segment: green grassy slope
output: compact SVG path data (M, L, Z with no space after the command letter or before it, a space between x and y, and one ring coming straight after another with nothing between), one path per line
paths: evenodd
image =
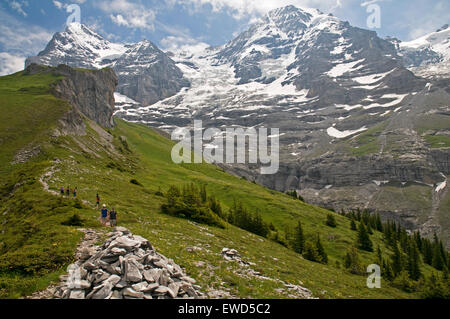
M365 276L353 275L341 268L346 250L356 241L356 232L350 230L350 220L336 214L337 228L325 227L326 215L330 212L232 176L211 165L174 165L169 157L173 143L147 127L116 120L117 126L106 135L96 126L89 121L86 136L66 136L49 138L49 134L59 118L68 108L67 104L44 93L49 84L57 79L28 78L20 73L9 77L0 78L0 99L7 102L0 105L2 179L0 209L0 297L18 297L43 288L58 276L73 259L72 255L81 236L75 227L62 226L61 222L78 213L85 221L85 227L98 227L98 212L94 209L95 195L99 191L103 202L116 207L120 224L149 239L156 249L182 266L206 290L213 288L227 291L231 295L246 298L289 298L289 292L278 279L291 284L299 284L311 290L316 298L404 298L418 297L392 287L383 281L381 289L367 289ZM155 193L160 189L164 192L172 185L182 185L189 182L206 184L207 191L217 197L227 210L236 198L252 211L258 210L265 221L271 222L280 230L295 226L298 221L302 221L307 238L320 235L330 260L328 266L311 262L279 244L257 236L230 225L225 229L210 227L162 214L159 207L166 200ZM219 255L223 247L236 248L244 260L254 263L252 268L272 280L248 277L240 273L239 265L227 262ZM80 200L88 200L88 204L52 195L44 191L39 179L48 171L54 172L44 179L55 192L62 186L78 187ZM24 164L10 165L15 153L31 144L40 146L41 152ZM371 237L375 247L380 245L386 258L390 253L382 241L380 232ZM374 262L374 253L361 252L361 259L365 266ZM131 184L130 179L137 179L143 186ZM43 90L31 89L38 83ZM28 125L33 120L40 125ZM18 112L25 115L16 118Z

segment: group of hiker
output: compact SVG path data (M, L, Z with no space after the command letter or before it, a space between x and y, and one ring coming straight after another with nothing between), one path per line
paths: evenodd
M114 207L113 206L111 210L108 210L106 204L103 204L102 206L100 220L103 226L106 226L109 220L110 227L114 227L117 226L117 213ZM100 198L98 193L96 196L96 203L98 209L100 206Z
M106 226L108 222L111 227L113 227L117 226L117 213L114 207L113 206L111 210L108 210L106 204L103 204L100 211L101 211L100 219L101 225ZM73 197L75 200L77 197L78 192L77 187L71 190L70 187L65 188L61 186L60 191L60 195L70 197L71 193ZM96 199L96 208L100 210L100 197L98 193L97 192Z
M60 193L63 197L64 195L68 197L72 194L74 199L75 198L77 197L78 190L77 192L77 187L71 190L70 187L64 188L65 187L61 187L60 189Z

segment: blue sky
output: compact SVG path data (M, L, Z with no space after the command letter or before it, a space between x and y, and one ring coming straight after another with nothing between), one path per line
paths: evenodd
M393 36L405 41L413 39L435 30L450 21L450 1L446 0L144 0L0 0L0 74L8 74L21 69L26 56L34 55L43 49L54 33L64 30L66 21L70 13L66 12L67 4L78 4L81 10L81 21L111 41L134 42L144 39L151 40L165 50L185 44L192 45L203 43L211 45L222 45L247 28L249 24L272 9L290 4L300 7L313 7L334 15L354 25L367 29L367 4L373 3L378 4L381 9L381 28L375 29L381 37Z

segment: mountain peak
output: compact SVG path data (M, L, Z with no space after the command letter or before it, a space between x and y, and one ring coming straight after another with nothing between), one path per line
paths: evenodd
M444 25L439 29L435 31L437 32L441 32L447 30L449 28L449 24L444 24L446 25Z
M288 19L297 19L299 18L305 22L309 21L314 17L323 14L320 10L316 9L308 8L300 8L293 5L286 5L288 6L278 8L270 11L267 16L273 19L277 19L281 18Z
M64 32L68 34L77 35L86 35L93 36L100 39L103 39L100 35L91 30L90 28L83 24L77 22L73 22L73 23L68 24Z

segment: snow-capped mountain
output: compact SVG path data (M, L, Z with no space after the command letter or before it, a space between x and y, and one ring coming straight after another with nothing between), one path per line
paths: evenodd
M395 41L400 53L403 57L405 65L411 69L417 75L426 77L439 76L447 77L450 73L450 28L448 23L436 31L412 41L406 42Z
M167 55L149 41L142 41L133 45L113 64L113 68L116 72L119 78L119 84L117 91L136 100L145 105L152 104L171 96L179 92L181 88L190 86L189 81L185 79L183 73Z
M115 114L128 120L141 122L167 130L192 124L193 119L202 119L205 126L280 127L281 165L279 173L272 176L260 176L257 168L237 165L227 169L276 190L298 189L308 201L338 209L352 207L366 208L390 215L409 216L401 219L411 228L420 227L426 232L436 231L440 225L433 217L425 224L417 221L416 216L438 209L439 203L429 200L424 208L410 198L398 199L397 192L425 193L435 192L433 184L440 185L450 173L447 150L429 148L425 138L449 134L449 130L432 124L441 121L448 124L450 96L447 82L429 80L417 77L403 65L404 60L393 43L378 37L377 33L353 27L348 23L318 11L289 6L271 12L236 38L222 47L205 49L201 52L175 52L172 58L191 83L191 87L181 90L178 94L149 106L141 106L128 102ZM390 200L378 200L385 197L397 198L394 206Z
M101 68L109 66L123 54L128 49L127 45L110 42L83 25L78 23L73 23L68 26L64 32L56 33L45 49L36 57L32 57L28 58L26 64L27 66L32 63L49 65L66 64L72 66L87 68Z
M189 86L189 82L184 78L181 72L167 55L149 41L143 41L136 44L128 45L113 43L105 39L82 24L73 23L68 26L64 32L56 33L44 51L40 52L38 56L27 58L26 67L32 63L55 66L65 64L73 67L90 68L96 69L110 67L115 70L119 78L118 92L128 95L145 105L151 104L176 94L181 88Z
M374 32L354 27L347 22L316 10L288 6L270 12L230 42L220 47L205 49L201 51L164 53L149 41L125 46L120 56L107 59L88 45L70 44L77 49L66 51L65 33L57 34L44 52L28 61L53 65L69 61L70 65L83 66L81 60L93 67L109 65L117 72L119 79L116 116L168 130L192 125L194 119L202 119L205 127L267 127L280 129L280 171L274 175L259 175L259 167L240 165L226 167L229 171L279 191L296 189L310 202L336 208L365 208L398 217L410 228L421 227L426 233L439 230L438 214L443 208L440 200L447 189L438 187L450 176L449 149L447 145L450 134L450 77L447 72L438 78L422 78L417 70L409 67L426 60L430 63L445 63L448 46L448 27L412 43L401 43L392 39L382 39ZM93 36L107 47L112 45ZM425 223L422 216L429 216Z
M380 38L373 32L353 27L332 16L324 14L317 10L302 10L291 5L270 12L258 22L225 46L196 53L179 53L172 58L192 84L191 88L182 90L173 97L154 104L119 114L131 120L141 120L166 127L171 127L190 123L195 116L208 121L246 126L258 125L270 118L270 124L288 130L299 131L299 125L304 130L326 130L328 137L334 138L338 130L350 132L360 130L364 125L354 119L365 115L371 124L382 121L387 114L397 112L414 93L422 90L427 82L417 78L402 66L402 60L393 44Z
M435 32L431 33L412 41L399 43L400 49L406 52L411 51L430 50L439 55L442 61L446 61L450 60L450 29L448 23ZM416 66L420 66L423 62L421 63L416 63L415 67ZM428 61L423 61L426 63Z

